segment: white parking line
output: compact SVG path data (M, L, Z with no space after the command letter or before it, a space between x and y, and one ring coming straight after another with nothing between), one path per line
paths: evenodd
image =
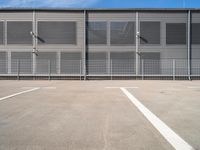
M17 93L10 95L0 98L0 101L13 97L19 95L30 92L40 89L41 88L36 87L38 88L34 88L27 90Z
M106 87L104 88L118 88L118 89L122 87ZM139 88L137 87L123 87L124 88Z
M23 87L23 89L38 88L43 89L56 89L56 87Z
M148 109L136 98L125 88L123 87L120 88L122 91L130 100L138 109L151 123L161 134L176 150L194 150L192 146L191 146L178 135L169 127L155 115Z

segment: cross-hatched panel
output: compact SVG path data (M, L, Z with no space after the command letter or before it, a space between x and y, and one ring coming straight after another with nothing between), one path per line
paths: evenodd
M32 44L32 37L30 33L32 30L32 22L30 21L8 21L7 24L7 43L10 44Z
M133 22L111 22L111 45L131 45L135 44L135 23Z
M107 44L107 23L105 22L88 22L88 44Z
M38 24L38 43L41 44L76 44L76 22L55 22L39 21Z
M55 52L39 52L37 57L36 58L36 73L39 74L46 74L57 73L57 53Z
M156 74L160 74L161 70L160 59L160 53L152 52L144 52L140 54L140 73L142 74L149 75Z
M80 52L61 52L61 74L81 74L82 70L82 69L81 66L82 68L81 54Z
M12 73L16 74L14 73L27 74L31 74L32 72L32 53L30 52L11 52L11 73Z
M200 44L200 23L192 23L191 28L191 43L194 44Z
M186 44L186 23L166 23L166 44Z
M160 22L140 22L140 43L143 44L160 44Z
M194 75L200 75L200 59L192 59L191 62L191 74Z
M105 52L89 52L88 54L87 67L88 71L87 69L89 75L96 74L96 75L101 74L106 74L109 72L107 72L108 70L107 66L108 62L107 57L107 53Z
M110 55L111 62L110 66L111 74L115 75L119 74L120 76L120 74L131 75L135 74L135 52L111 52Z
M0 22L0 45L4 44L4 22Z
M6 74L7 72L7 53L5 52L0 52L0 74Z

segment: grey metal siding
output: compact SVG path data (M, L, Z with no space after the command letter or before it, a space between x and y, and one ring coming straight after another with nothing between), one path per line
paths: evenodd
M0 45L4 44L4 35L5 37L4 32L5 34L4 29L4 22L0 21Z
M7 53L5 52L0 52L0 74L6 74L7 72Z

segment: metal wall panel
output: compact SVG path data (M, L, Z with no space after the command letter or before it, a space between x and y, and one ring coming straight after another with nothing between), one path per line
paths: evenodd
M88 70L87 71L89 75L95 74L99 75L103 74L107 74L108 72L107 63L108 65L108 60L107 53L105 52L89 52L88 55L87 65L88 69L87 67Z
M110 40L111 45L130 45L135 44L135 23L133 22L111 22L111 27L110 31L111 35Z
M166 44L177 44L175 45L182 44L186 44L186 23L167 23L166 26Z
M31 74L32 72L32 53L30 52L11 52L11 73L27 74Z
M32 37L30 33L32 30L32 22L30 21L8 21L7 24L7 44L32 44L33 40L32 42Z
M160 53L148 52L146 53L142 53L140 54L140 58L141 62L140 63L141 73L149 75L154 74L160 74L161 70L160 63Z
M0 74L6 74L7 72L7 53L5 52L0 52Z
M81 59L81 52L61 52L61 61L60 59L61 63L60 61L61 65L61 74L81 74L82 72L82 63L83 63Z
M107 44L107 22L88 22L87 29L88 33L88 37L87 42L89 44Z
M55 52L39 52L37 57L36 58L36 73L39 74L44 74L57 73L57 53Z
M1 21L0 24L0 45L4 44L4 22Z
M135 52L112 52L110 53L111 65L110 63L111 69L111 74L116 75L123 75L121 74L130 75L134 75L135 73Z
M76 44L77 39L75 38L77 37L76 34L76 22L72 22L56 21L39 21L38 24L38 43L41 44Z
M145 22L143 21L141 22L140 23L140 44L160 44L160 22L156 22L150 21L152 22L148 21L149 22L145 21Z

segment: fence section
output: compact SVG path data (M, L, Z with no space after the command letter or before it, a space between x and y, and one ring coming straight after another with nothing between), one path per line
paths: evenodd
M114 77L140 77L142 80L146 77L171 77L172 79L176 79L176 77L200 77L200 59L195 59L191 60L191 71L190 69L191 74L188 74L188 64L187 59L141 59L138 64L139 65L138 70L138 74L136 75L136 59L112 59L108 60L88 60L86 64L86 77L94 76L103 77L109 77L111 80ZM14 76L18 77L30 76L35 77L39 76L56 77L62 77L66 76L76 77L80 77L81 80L84 75L83 64L84 60L67 60L61 59L60 61L53 59L36 59L36 62L34 64L32 59L12 59L11 62L2 59L0 62L0 76Z

